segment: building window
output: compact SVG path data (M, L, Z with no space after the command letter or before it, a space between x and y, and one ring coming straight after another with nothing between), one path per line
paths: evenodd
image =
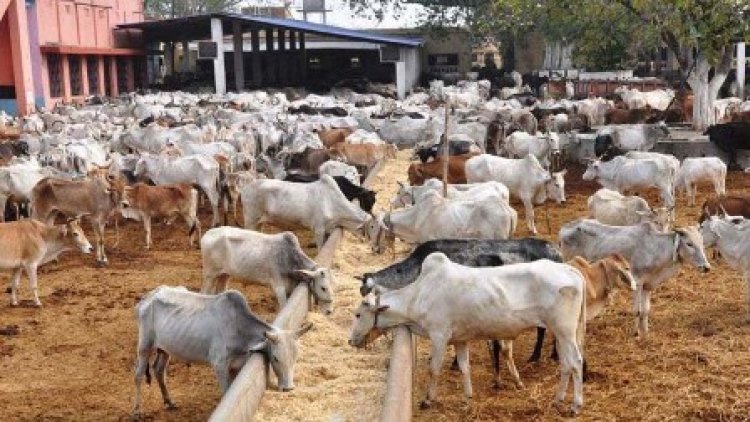
M69 73L71 92L71 96L78 96L83 95L81 61L81 57L76 55L68 55L69 69Z
M361 68L361 62L359 57L351 57L350 62L350 66L352 69L356 69Z
M50 97L55 98L63 97L62 72L62 64L60 54L49 54L47 57L47 63L49 87Z
M428 57L428 70L433 73L441 74L458 72L458 54L430 54Z
M321 61L319 57L310 57L308 60L308 67L311 69L321 69L322 66Z
M89 89L89 95L95 95L99 93L99 74L98 76L99 68L98 63L97 56L86 56L87 68L87 73Z

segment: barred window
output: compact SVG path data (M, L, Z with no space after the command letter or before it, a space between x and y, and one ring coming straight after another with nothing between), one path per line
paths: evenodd
M58 54L49 54L47 57L47 63L49 87L50 96L53 98L58 98L63 96L62 73L62 67L61 56Z
M82 80L81 57L77 55L68 55L69 69L69 75L71 91L71 96L79 96L83 94Z
M98 94L99 90L99 77L98 73L99 69L98 63L97 56L87 56L86 60L87 62L87 72L89 88L89 94L94 95Z

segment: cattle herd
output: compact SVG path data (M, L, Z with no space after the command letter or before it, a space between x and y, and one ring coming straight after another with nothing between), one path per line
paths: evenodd
M512 342L523 331L536 330L538 337L532 360L539 360L545 331L553 331L561 375L553 403L561 405L573 380L572 414L582 411L585 374L584 343L587 322L602 312L615 288L633 292L634 335L647 336L652 292L675 275L684 263L707 273L711 267L704 248L712 247L747 280L748 320L750 314L750 197L726 192L727 164L715 157L679 159L651 151L658 140L670 134L665 122L652 119L674 106L672 90L645 93L623 88L618 99L538 100L519 88L492 99L487 81L463 81L452 87L433 82L428 90L413 93L403 101L341 89L322 96L290 89L215 96L177 92L134 94L107 100L95 98L85 105L60 107L18 119L0 115L0 194L0 268L13 271L10 284L11 305L16 306L21 275L26 272L35 306L40 306L37 269L69 249L96 254L96 266L107 266L104 230L126 218L143 222L146 249L153 247L151 224L172 224L178 215L185 222L189 246L201 248L203 279L200 294L181 286L154 286L136 305L138 330L134 415L140 412L141 383L155 373L167 409L175 406L164 379L170 357L210 364L224 393L251 353L265 353L282 391L292 390L298 338L310 329L309 324L291 331L273 327L255 314L240 291L226 289L229 277L270 287L282 307L298 284L305 283L324 315L333 311L335 274L309 257L294 232L261 233L265 223L311 230L318 251L337 227L351 232L378 254L394 248L397 239L415 247L406 258L382 269L361 275L362 300L355 312L348 344L362 348L394 326L403 325L431 341L430 378L422 406L430 406L437 399L437 380L448 345L454 346L466 397L472 397L468 342L490 340L495 384L499 384L501 352L516 386L523 386L512 357ZM555 243L534 237L520 238L514 199L520 201L530 234L537 235L535 207L549 200L565 205L566 145L595 125L597 157L591 157L581 178L599 183L602 188L589 194L588 213L563 225ZM386 212L375 212L376 194L361 182L384 161L395 158L399 149L413 149L414 155ZM742 120L750 104L718 100L717 113L737 121L715 125L707 132L716 143L739 145L750 124ZM679 193L685 191L687 206L694 206L698 183L711 183L717 196L706 200L696 226L675 227ZM650 204L641 194L649 189L659 190L659 204ZM200 209L212 211L209 231L200 222ZM93 247L80 225L81 220L90 223Z

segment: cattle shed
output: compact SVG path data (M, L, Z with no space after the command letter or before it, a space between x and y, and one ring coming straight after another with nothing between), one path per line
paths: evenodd
M373 81L395 83L400 98L419 82L420 68L418 50L422 43L421 39L379 34L298 20L274 17L224 13L214 13L178 18L118 25L120 31L139 31L145 45L155 52L157 45L181 43L183 51L188 51L190 43L197 42L198 66L212 72L216 93L226 94L228 87L240 92L247 88L306 86L331 74L338 74L343 79L350 77L366 78ZM344 41L349 47L345 49L330 49L322 61L320 52L311 58L305 40L311 35ZM188 70L189 54L182 54L181 70ZM173 48L164 48L165 61L172 61ZM167 66L169 74L178 66ZM353 72L342 72L348 66Z

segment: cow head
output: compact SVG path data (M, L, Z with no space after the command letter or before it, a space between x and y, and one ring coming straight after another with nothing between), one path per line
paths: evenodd
M710 271L711 266L705 255L703 238L698 228L691 226L681 228L674 229L675 237L675 252L674 250L675 259L687 260L704 273Z
M596 159L597 160L590 160L586 170L582 176L582 179L588 181L592 181L596 179L600 176L601 167L602 163L600 160Z
M297 340L299 338L312 328L312 323L307 323L297 330L281 330L276 328L264 332L264 340L249 346L248 351L251 352L266 352L265 353L278 380L278 390L285 392L290 391L294 389L294 368L299 351Z
M547 197L555 200L558 204L566 202L565 189L565 182L564 177L568 170L562 170L562 171L551 173L549 179L545 181L545 186Z
M726 215L722 216L712 215L711 216L706 207L703 212L708 216L700 223L700 230L703 240L703 244L706 248L716 246L723 234L728 230L735 230L735 226L742 228L747 227L748 220L741 216L734 216Z
M67 220L66 224L60 228L60 232L65 239L70 241L74 247L78 248L83 254L89 254L93 252L93 248L92 246L86 237L80 225L80 218L73 218Z
M383 252L386 248L394 239L392 229L390 222L390 212L383 215L374 215L364 224L365 236L369 241L372 252L379 254Z
M380 315L388 310L389 306L380 304L380 296L370 293L364 299L355 312L355 317L350 332L349 345L356 347L364 347L384 333L383 329L378 326L378 320Z
M333 294L332 287L334 280L332 273L328 268L320 267L313 270L297 270L293 272L293 277L302 282L308 283L311 292L320 305L322 312L327 315L332 313Z
M400 208L412 205L414 205L415 201L413 189L409 186L398 180L399 189L394 197L391 201L391 206L394 208Z
M648 222L653 223L661 232L668 232L671 224L673 223L674 206L669 207L664 207L650 208L645 211L641 210L637 210L636 213L639 217L639 223Z

